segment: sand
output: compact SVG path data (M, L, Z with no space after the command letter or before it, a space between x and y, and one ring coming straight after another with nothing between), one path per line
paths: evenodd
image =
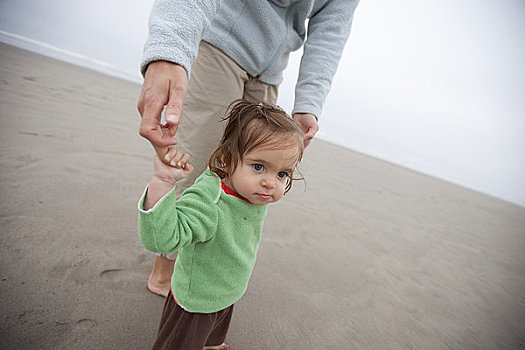
M525 209L316 139L308 149L302 168L307 184L296 183L291 193L269 209L257 265L248 291L238 303L227 341L237 349L514 349L525 348ZM137 135L139 119L135 106L141 86L1 44L0 109L1 116L0 189L0 292L1 298L0 349L149 349L153 343L164 300L146 290L146 281L155 256L142 248L136 229L136 202L151 175L152 152L148 142Z

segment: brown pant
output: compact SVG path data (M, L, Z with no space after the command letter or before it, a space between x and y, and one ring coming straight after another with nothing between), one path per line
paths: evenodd
M200 313L191 313L186 311L176 304L170 291L166 299L156 340L153 347L154 350L160 349L173 350L202 350L204 346L215 346L223 344L227 334L233 311L233 305L223 310L213 313L208 314Z

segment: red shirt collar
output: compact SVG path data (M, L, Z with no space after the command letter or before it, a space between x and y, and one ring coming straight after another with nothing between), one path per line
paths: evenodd
M221 184L222 188L226 194L234 196L250 204L254 204L247 199L241 196L233 190L227 186L224 182L221 181Z

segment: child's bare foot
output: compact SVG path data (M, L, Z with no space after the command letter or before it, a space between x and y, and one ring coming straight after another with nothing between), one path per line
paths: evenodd
M223 344L215 346L206 346L202 349L205 350L230 350L231 348L231 346L224 343Z
M154 266L149 277L147 287L149 291L155 294L165 297L167 296L170 290L171 284L171 279L173 272L174 261L167 258L163 256L157 256L155 260Z

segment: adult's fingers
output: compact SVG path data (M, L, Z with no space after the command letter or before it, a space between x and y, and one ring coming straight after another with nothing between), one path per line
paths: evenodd
M165 103L166 103L168 94L168 87L166 82L160 81L153 75L147 73L142 89L137 108L142 118L139 130L139 134L150 141L154 147L169 146L167 145L173 144L174 140L164 136L168 136L162 132L161 118Z
M319 129L319 125L318 125L316 117L312 114L302 113L297 113L293 115L294 121L298 124L303 132L303 137L304 147L307 147Z
M146 111L143 116L139 130L139 134L150 141L154 147L165 147L177 144L177 141L172 137L173 135L169 132L163 132L167 128L161 125L157 118L155 114L151 114Z
M154 147L166 147L178 143L173 138L178 128L183 103L187 89L187 74L184 68L176 64L164 61L151 62L148 67L139 99L137 107L142 118L141 124L139 130L139 134L149 140ZM161 121L162 112L166 105L166 124L162 126Z
M307 147L309 145L311 141L314 137L316 132L313 128L309 128L307 132L303 134L303 141L304 147Z
M172 65L168 67L170 76L169 94L169 98L167 102L165 111L166 119L165 127L167 128L167 132L172 136L176 134L181 118L183 105L188 86L187 73L185 69L181 66L172 64Z

